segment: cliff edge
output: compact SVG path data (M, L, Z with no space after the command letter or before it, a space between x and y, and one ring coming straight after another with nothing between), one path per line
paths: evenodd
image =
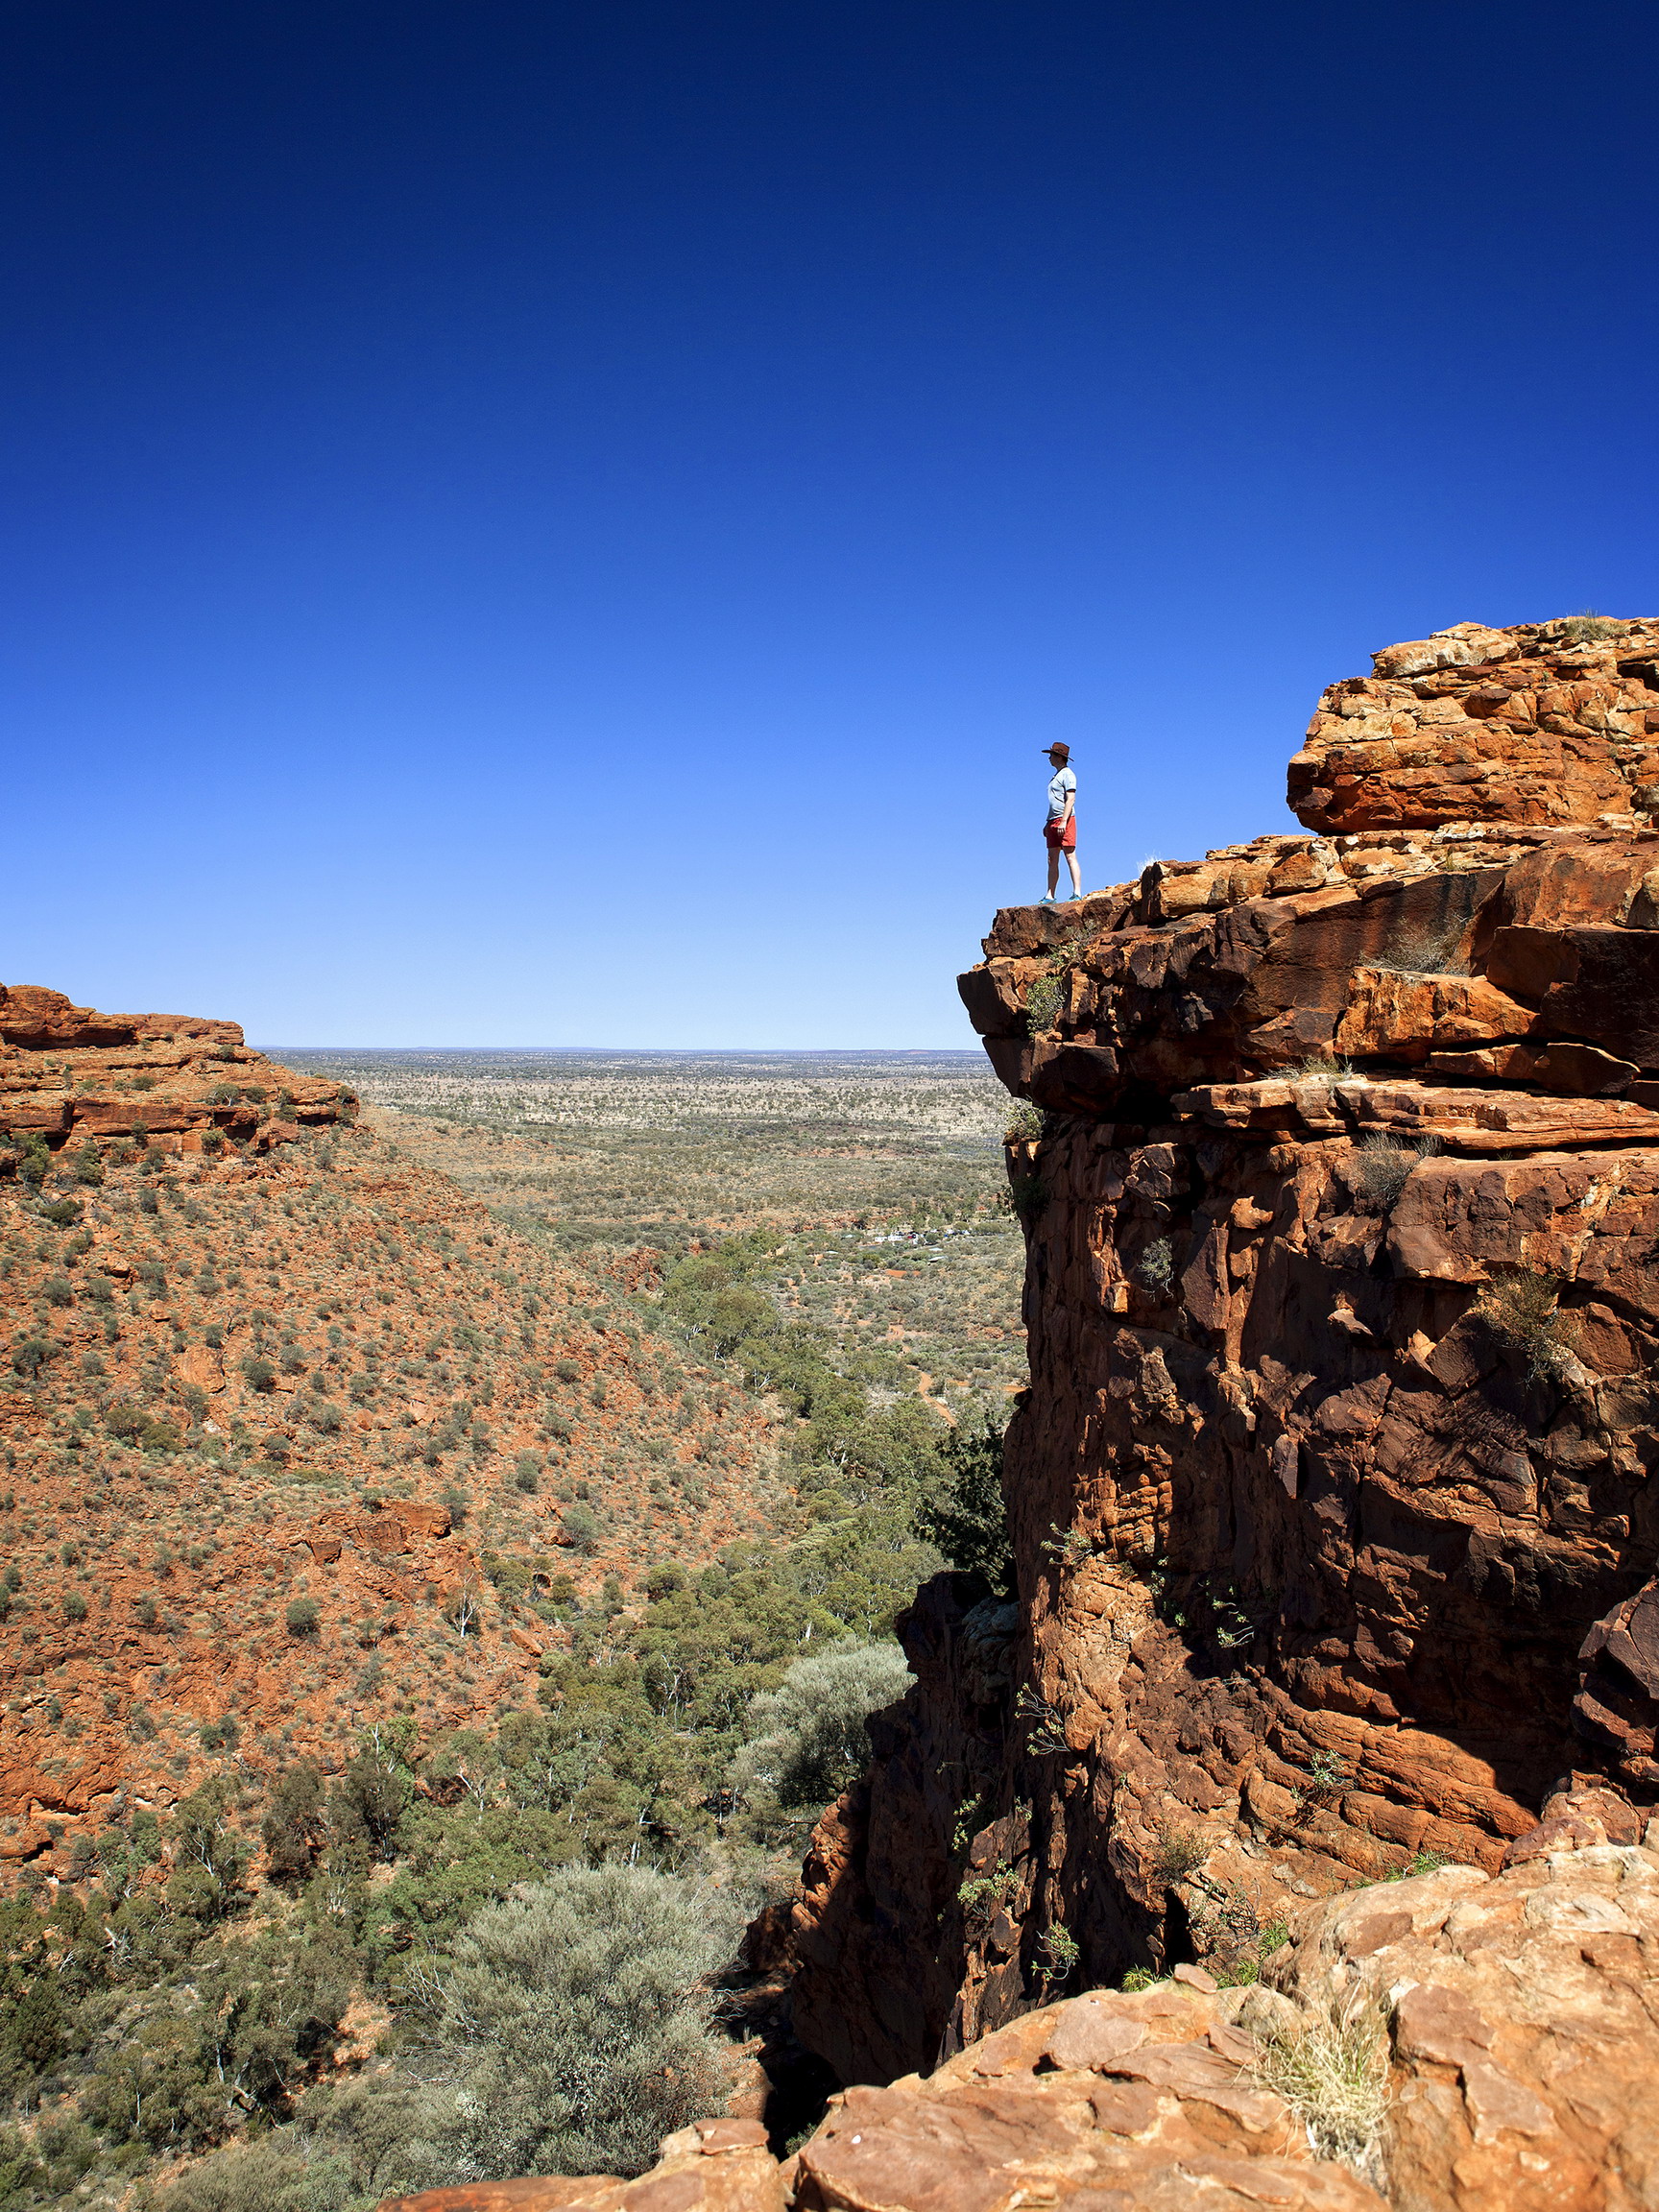
M1659 736L1659 623L1580 620L1500 630L1470 624L1376 655L1374 674L1328 689L1290 770L1290 797L1310 833L1259 837L1060 907L1004 909L960 992L1019 1112L1007 1164L1027 1232L1031 1384L1009 1429L1005 1485L1020 1578L1013 1605L954 1575L929 1586L902 1626L919 1685L877 1728L877 1766L821 1824L792 1917L800 2031L851 2081L925 2069L1053 1991L1192 1960L1225 1978L1251 1975L1310 1900L1446 1861L1494 1874L1537 1848L1542 1808L1582 1839L1633 1845L1659 1787L1659 1530L1647 1479L1659 1449L1659 846L1649 762Z

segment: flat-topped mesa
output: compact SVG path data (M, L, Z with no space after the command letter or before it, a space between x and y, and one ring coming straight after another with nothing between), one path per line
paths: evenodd
M1498 630L1469 621L1374 655L1371 677L1344 679L1326 689L1288 772L1287 802L1302 823L1323 832L1437 827L1450 822L1561 826L1653 810L1659 792L1659 621L1579 617Z
M242 1027L233 1022L163 1014L107 1014L73 1003L65 995L39 985L0 985L0 1175L15 1172L26 1150L42 1142L51 1150L100 1139L136 1139L160 1150L199 1152L231 1141L263 1151L297 1135L301 1127L334 1123L355 1113L354 1095L339 1085L283 1069L244 1044Z

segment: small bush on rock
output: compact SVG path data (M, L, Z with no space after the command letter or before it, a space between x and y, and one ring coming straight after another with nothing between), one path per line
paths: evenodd
M1058 1021L1062 991L1061 980L1056 974L1039 976L1027 990L1024 1010L1027 1032L1034 1037L1050 1032Z
M584 1552L590 1553L596 1549L603 1532L603 1524L591 1507L578 1502L566 1506L562 1517L565 1535L571 1546Z
M1355 1155L1355 1181L1359 1191L1383 1211L1388 1211L1398 1201L1413 1169L1423 1160L1439 1152L1439 1140L1431 1136L1413 1143L1403 1143L1384 1134L1374 1134L1362 1140Z
M1478 1301L1477 1311L1506 1353L1524 1366L1528 1375L1535 1379L1559 1372L1570 1357L1574 1324L1572 1316L1559 1310L1559 1277L1526 1269L1500 1276L1486 1287Z

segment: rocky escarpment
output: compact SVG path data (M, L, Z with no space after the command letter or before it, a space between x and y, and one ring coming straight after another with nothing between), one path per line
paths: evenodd
M1493 1873L1529 1848L1544 1805L1629 1844L1659 1790L1659 1533L1649 1479L1659 1441L1659 851L1647 761L1659 720L1658 624L1578 622L1493 631L1472 624L1377 656L1375 674L1332 687L1291 769L1291 797L1313 834L1263 836L1064 906L1002 912L961 993L996 1067L1031 1123L1008 1146L1015 1196L1027 1223L1031 1386L1010 1429L1005 1483L1019 1566L1018 1606L1000 1607L960 1577L934 1584L903 1625L919 1686L878 1728L875 1769L822 1823L792 1914L800 2032L851 2081L925 2069L1054 1989L1197 1960L1224 1978L1254 1974L1308 1901L1442 1860Z
M229 1021L99 1014L43 987L0 988L0 1892L50 1883L90 1896L133 1815L167 1815L204 1781L233 1773L238 1793L301 1760L338 1775L366 1729L413 1722L412 1745L534 1703L542 1658L572 1641L545 1603L556 1573L579 1577L595 1600L606 1577L658 1555L667 1516L632 1470L696 1459L701 1505L677 1527L677 1554L701 1565L748 1525L766 1421L673 1388L610 1275L561 1262L358 1122L349 1091L268 1061ZM604 1505L583 1549L565 1515L576 1496Z
M0 1142L12 1156L31 1136L54 1152L71 1141L137 1137L162 1152L212 1152L234 1141L263 1151L307 1128L353 1118L357 1101L342 1086L279 1069L245 1045L242 1027L233 1022L163 1014L113 1015L76 1005L64 994L39 986L0 986ZM10 1156L0 1163L0 1173L15 1164Z

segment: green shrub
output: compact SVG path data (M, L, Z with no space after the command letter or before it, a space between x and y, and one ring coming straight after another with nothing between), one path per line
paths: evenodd
M50 1339L36 1334L32 1334L17 1341L12 1350L11 1362L13 1371L27 1379L35 1379L43 1366L60 1354L63 1348Z
M320 1608L316 1600L310 1597L301 1596L291 1600L286 1607L284 1618L289 1632L298 1637L312 1637L318 1633L321 1618Z
M72 1307L74 1303L74 1286L69 1277L60 1273L47 1278L42 1287L42 1295L48 1305L60 1309Z
M868 1717L902 1697L914 1680L901 1647L892 1639L869 1643L852 1641L793 1662L776 1690L756 1695L746 1718L751 1740L734 1755L729 1783L739 1799L753 1803L770 1798L782 1808L808 1808L813 1817L854 1780L870 1762Z
M280 1884L301 1882L311 1873L326 1842L323 1784L318 1768L309 1762L299 1762L278 1777L271 1790L260 1834L267 1852L270 1879Z
M577 1502L565 1507L562 1516L564 1531L571 1546L585 1553L590 1553L596 1550L603 1535L603 1524L597 1514L587 1504Z
M105 1171L97 1144L88 1139L79 1149L75 1157L74 1169L76 1181L84 1186L95 1188L102 1186L105 1180Z
M1027 1033L1033 1037L1052 1032L1058 1020L1063 991L1062 981L1058 974L1050 974L1037 977L1028 988L1024 1002L1024 1014Z
M1015 1567L1002 1486L1003 1432L989 1414L977 1429L962 1423L941 1448L942 1476L916 1508L915 1527L924 1540L934 1545L952 1568L979 1575L994 1594L1008 1595L1014 1587Z
M710 2028L712 2001L703 1984L735 1941L738 1914L722 1921L717 1896L644 1868L613 1865L564 1869L507 1902L489 1906L472 1919L439 1970L418 2029L421 2074L445 2085L427 2092L410 2123L409 2179L436 2184L536 2174L638 2174L654 2162L660 2137L724 2104L722 2045Z
M240 1360L240 1371L252 1389L261 1394L270 1394L274 1389L276 1379L276 1369L269 1359L260 1355L252 1355Z
M37 1209L39 1216L60 1228L73 1227L81 1220L84 1210L80 1202L67 1197L41 1204Z
M368 2201L358 2194L349 2161L287 2129L281 2135L227 2148L185 2172L159 2200L160 2212L348 2212L351 2203Z
M87 1617L88 1611L87 1599L78 1591L71 1591L65 1594L62 1602L62 1613L65 1620L74 1623L84 1622Z
M52 1154L43 1138L38 1132L28 1132L12 1140L21 1148L17 1171L23 1181L39 1190L52 1166Z

